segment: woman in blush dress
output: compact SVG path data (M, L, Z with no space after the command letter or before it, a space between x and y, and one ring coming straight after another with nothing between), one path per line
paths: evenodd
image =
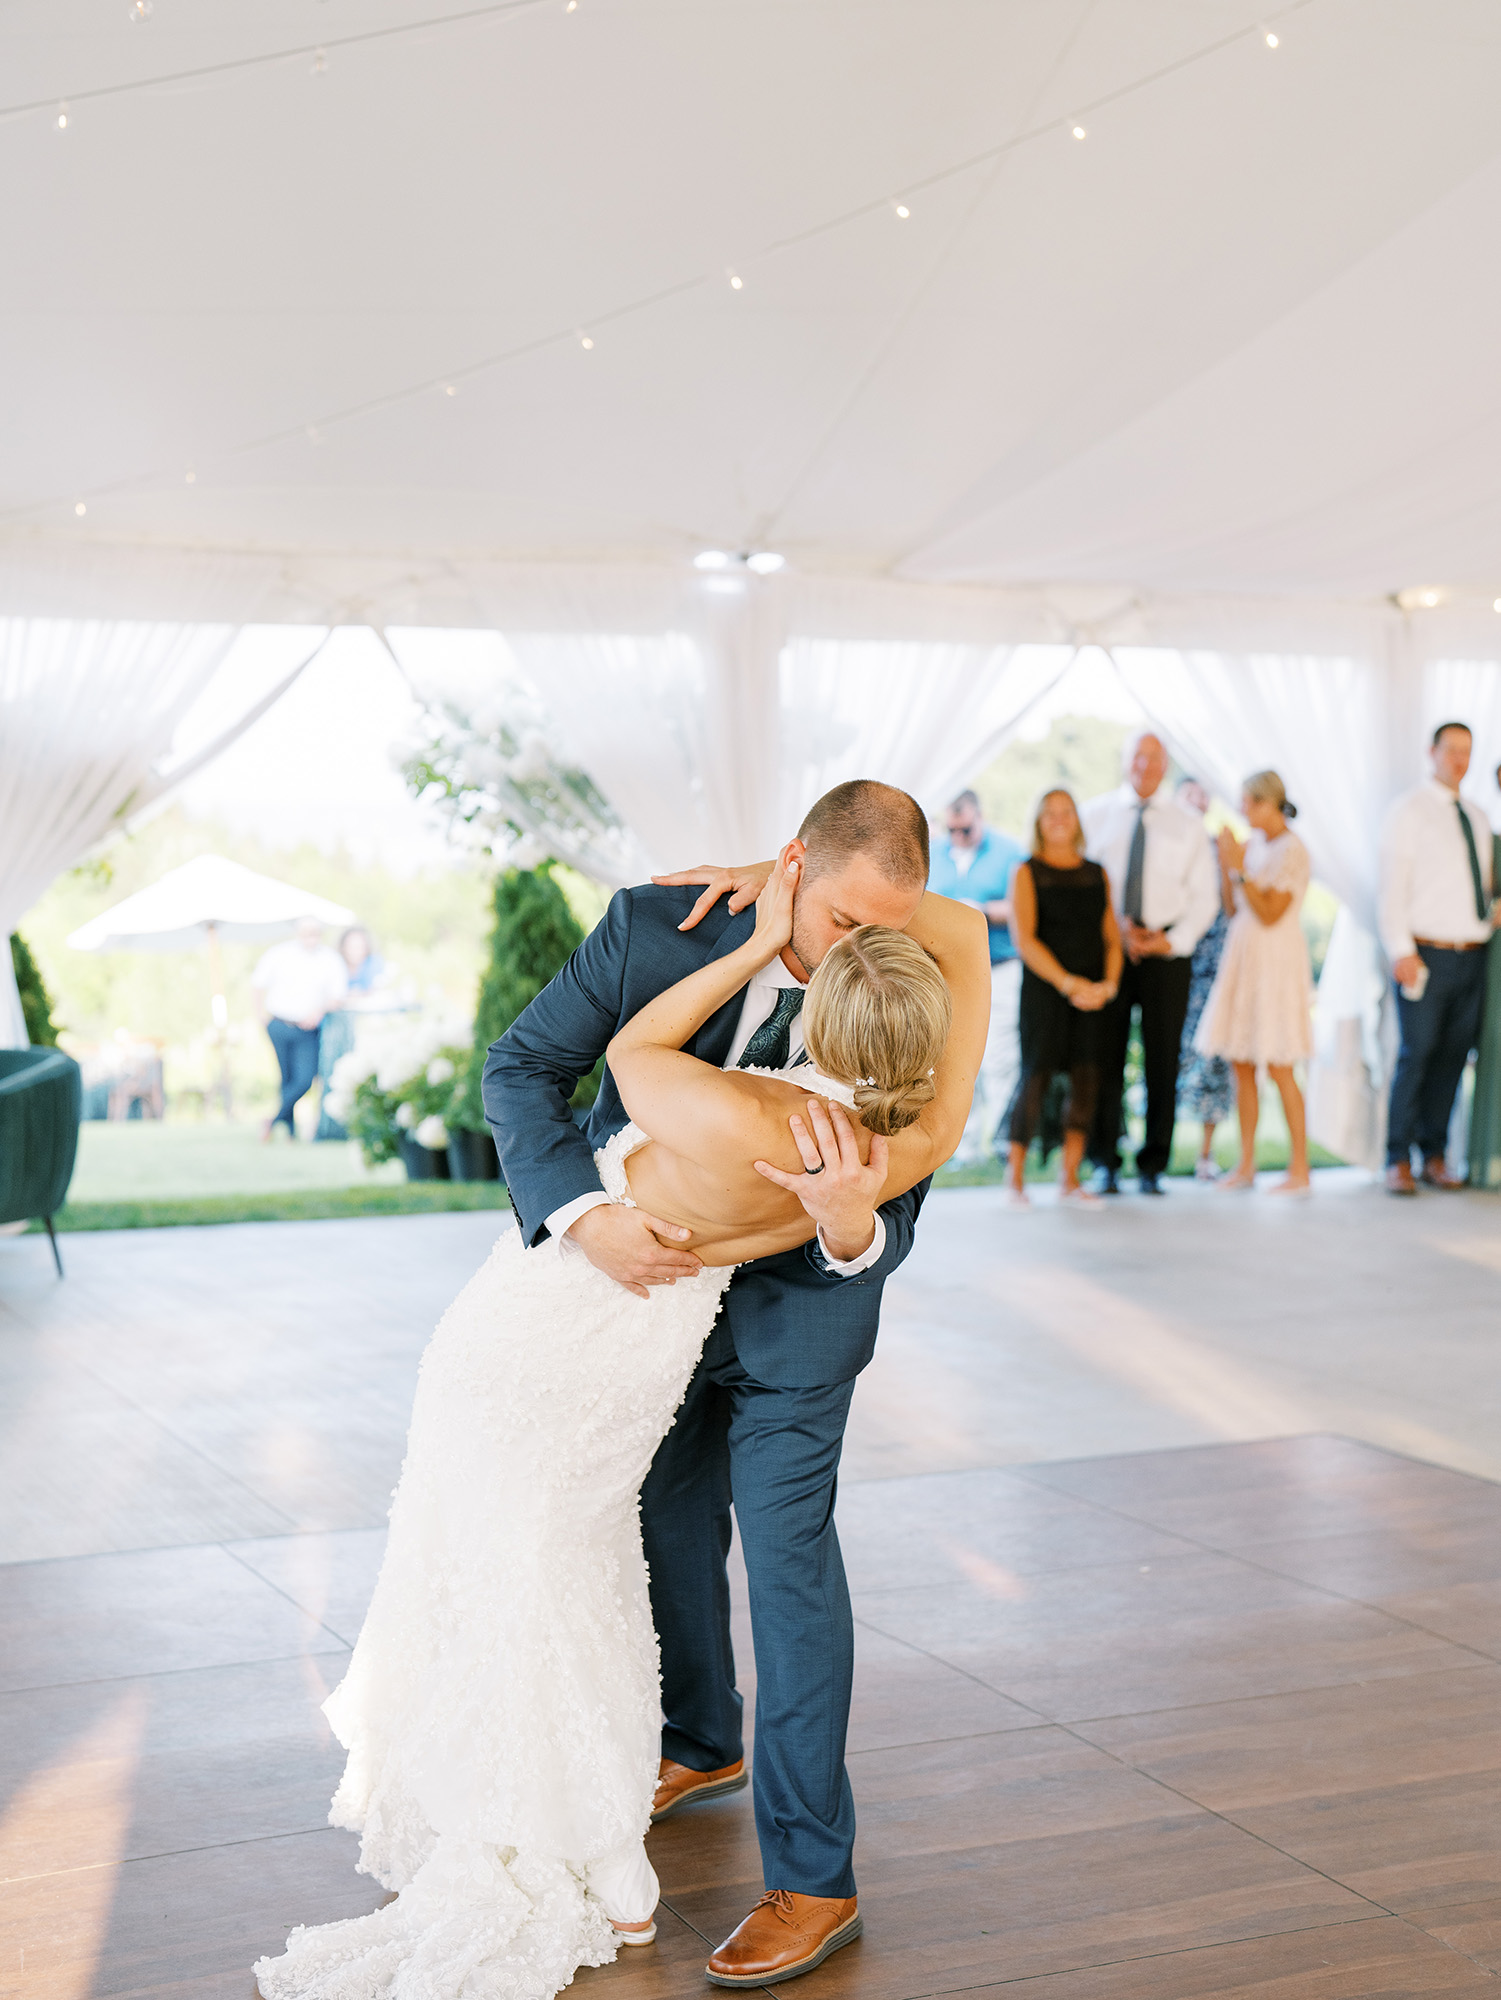
M1191 962L1189 1003L1184 1025L1177 1095L1177 1115L1201 1121L1201 1148L1194 1172L1199 1180L1215 1181L1220 1177L1211 1152L1216 1127L1229 1117L1236 1096L1233 1070L1223 1058L1199 1054L1194 1044L1196 1031L1219 967L1229 926L1230 907L1222 903L1219 913L1196 947ZM1204 818L1211 800L1200 780L1190 776L1182 778L1175 793L1178 804Z
M1247 778L1241 808L1253 831L1243 844L1226 828L1218 838L1223 893L1234 911L1222 960L1194 1041L1200 1054L1226 1058L1234 1067L1241 1138L1241 1160L1223 1186L1244 1190L1254 1186L1259 1067L1265 1066L1280 1093L1291 1144L1289 1172L1273 1193L1306 1195L1311 1187L1303 1100L1294 1073L1294 1064L1312 1054L1310 961L1298 916L1311 876L1308 852L1287 823L1297 814L1277 773L1268 769Z
M1063 1113L1064 1137L1059 1199L1069 1205L1094 1206L1100 1198L1079 1185L1078 1175L1097 1101L1102 1057L1102 1009L1115 997L1121 973L1122 949L1104 868L1084 857L1085 840L1075 801L1066 789L1046 792L1034 812L1031 856L1012 871L1012 934L1024 966L1020 1000L1021 1074L1006 1117L1009 1143L1008 1206L1029 1206L1024 1181L1026 1153L1041 1127L1045 1097L1054 1074L1067 1073L1070 1088Z

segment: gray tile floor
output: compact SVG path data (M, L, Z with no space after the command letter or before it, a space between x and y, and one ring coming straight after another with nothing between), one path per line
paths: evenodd
M856 1397L839 1517L860 1624L852 1752L868 1937L818 1974L806 2000L911 1996L1020 1982L1040 2000L1255 1993L1288 1999L1493 1990L1501 1955L1501 1494L1495 1296L1501 1265L1501 1202L1469 1195L1398 1205L1345 1174L1300 1206L1184 1188L1097 1214L1004 1211L990 1189L935 1196L888 1302L880 1350ZM418 1355L434 1319L489 1246L494 1216L448 1216L70 1237L63 1285L37 1239L0 1239L0 1996L250 1996L249 1962L292 1926L371 1908L382 1893L351 1870L352 1841L324 1824L339 1757L317 1707L339 1676L374 1579ZM741 1797L668 1822L653 1839L671 1910L657 1948L578 1983L699 1994L704 1943L735 1923L760 1886L750 1815Z

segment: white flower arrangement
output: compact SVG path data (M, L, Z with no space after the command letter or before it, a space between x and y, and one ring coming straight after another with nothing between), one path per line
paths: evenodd
M397 1105L394 1115L394 1123L403 1130L409 1131L418 1123L416 1108L411 1102L404 1101Z
M448 1136L445 1123L439 1114L431 1114L416 1125L413 1137L418 1144L433 1150L441 1150L447 1146Z
M444 1055L433 1058L428 1064L425 1073L428 1084L435 1087L451 1081L456 1073L455 1063Z

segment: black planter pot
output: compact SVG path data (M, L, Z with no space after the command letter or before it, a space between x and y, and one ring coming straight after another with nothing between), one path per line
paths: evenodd
M400 1140L400 1153L408 1180L414 1181L450 1178L449 1158L446 1150L436 1150L420 1144L408 1134L403 1133Z
M499 1162L491 1133L452 1128L449 1135L447 1156L449 1179L456 1181L495 1181L499 1179Z

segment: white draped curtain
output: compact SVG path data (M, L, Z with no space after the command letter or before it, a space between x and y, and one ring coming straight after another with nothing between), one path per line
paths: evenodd
M72 572L66 562L41 565L16 559L0 566L0 603L36 609L0 618L0 1047L26 1046L26 1032L5 939L55 876L75 864L106 835L220 751L290 686L306 659L192 756L172 764L171 747L181 721L223 662L242 625L237 619L174 622L88 615L101 604L129 598L130 580L124 568L97 564L88 575ZM175 587L189 599L196 588L216 590L224 609L240 603L247 614L266 583L266 572L235 566L227 587L224 573L210 560L183 566Z
M1028 608L1039 642L1020 643L991 636L977 595L793 578L665 577L660 573L480 572L470 579L568 757L585 770L630 832L631 847L605 876L614 883L697 863L767 854L789 836L819 794L850 776L874 776L909 789L932 813L992 758L1075 655L1064 624L1038 603Z

